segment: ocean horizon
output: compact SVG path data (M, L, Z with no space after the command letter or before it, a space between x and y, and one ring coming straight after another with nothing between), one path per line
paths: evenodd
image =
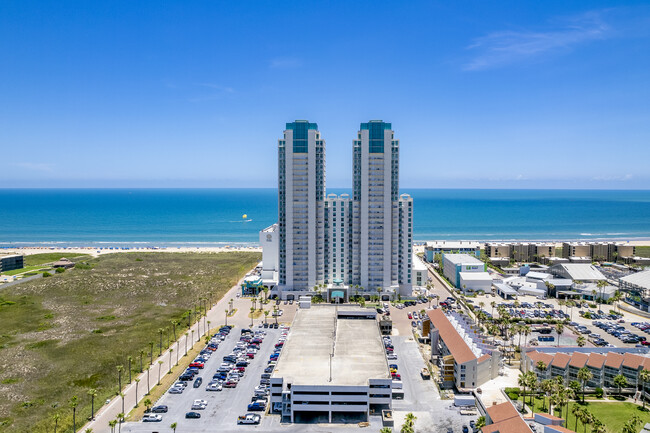
M35 246L78 247L194 247L249 246L258 244L258 231L277 221L277 188L197 188L193 189L111 188L81 189L0 189L0 248ZM433 189L405 188L400 192L410 194L414 200L414 242L433 240L475 240L479 241L538 240L552 241L573 240L650 240L650 190L541 190L509 189ZM347 188L329 188L328 193L351 193Z

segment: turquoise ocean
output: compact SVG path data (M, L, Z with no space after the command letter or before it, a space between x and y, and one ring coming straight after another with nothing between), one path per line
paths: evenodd
M196 246L255 245L258 241L258 231L274 223L277 218L277 189L0 189L0 248L23 246L161 247ZM483 190L461 189L404 189L414 198L414 240L541 240L650 239L650 191L574 190ZM345 193L346 189L328 189L328 193Z

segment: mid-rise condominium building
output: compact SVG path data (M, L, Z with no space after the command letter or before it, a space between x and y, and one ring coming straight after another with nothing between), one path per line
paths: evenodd
M261 237L267 238L275 229L279 233L277 246L279 250L277 292L282 298L295 297L303 292L326 286L328 300L334 294L347 300L353 294L374 293L387 300L396 296L411 294L413 201L409 195L399 195L399 142L395 138L390 124L379 120L362 123L353 144L353 196L332 194L325 196L325 142L321 138L316 124L301 120L287 124L283 139L279 140L278 204L279 208L277 229L272 226L263 230ZM276 248L274 243L263 242L263 247ZM273 287L273 281L265 280L265 285Z

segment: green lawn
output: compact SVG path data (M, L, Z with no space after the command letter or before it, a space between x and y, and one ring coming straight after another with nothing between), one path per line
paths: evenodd
M44 264L54 262L64 257L74 261L81 260L88 260L91 256L87 254L69 253L58 253L44 253L29 255L24 256L24 265L25 267Z
M650 422L650 413L648 410L644 411L641 407L632 403L624 402L587 402L583 405L572 401L567 408L563 408L563 412L560 416L559 409L554 410L554 415L566 418L568 412L567 428L580 433L584 432L584 425L578 420L576 430L576 417L570 412L574 405L585 407L598 419L605 425L609 433L621 433L624 423L631 419L632 415L636 414L642 419L642 423L638 430L646 423ZM535 398L535 413L544 412L548 412L548 409L543 409L542 399ZM526 401L529 402L528 396Z
M154 355L158 354L159 328L164 328L163 347L173 332L170 321L179 319L183 324L175 328L179 336L187 325L187 310L197 306L200 298L211 297L215 302L261 259L261 254L248 252L213 253L119 253L88 260L91 265L14 286L0 291L0 402L0 432L24 432L43 433L53 431L53 413L60 414L58 433L71 433L72 413L67 403L74 394L80 399L77 414L78 427L90 414L90 399L85 392L92 387L99 390L94 404L96 411L106 399L117 392L117 364L125 367L122 384L128 382L128 356L133 356L132 371L139 371L139 350L149 351L149 342L154 342Z

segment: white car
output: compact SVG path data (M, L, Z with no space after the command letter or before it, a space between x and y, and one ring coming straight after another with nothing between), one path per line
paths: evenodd
M397 360L398 358L396 354L392 353L391 353L387 355L387 359L392 360Z
M237 424L259 424L260 420L261 420L261 416L257 414L247 413L249 414L243 415L238 417Z
M222 391L222 385L219 383L211 383L206 386L206 391Z
M205 404L199 404L195 403L191 406L191 410L203 410L208 406Z
M206 405L209 403L205 400L199 399L195 399L193 403L194 404L201 404Z
M168 390L169 394L182 394L184 390L184 388L182 387L173 387Z
M142 419L142 422L161 422L162 420L162 416L158 414L145 414Z

